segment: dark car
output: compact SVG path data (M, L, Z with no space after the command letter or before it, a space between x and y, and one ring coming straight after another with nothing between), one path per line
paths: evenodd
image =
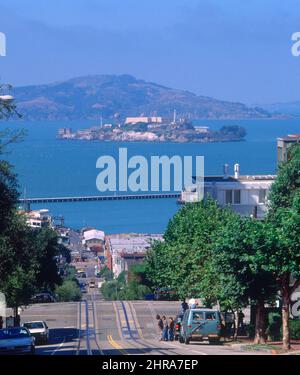
M45 293L40 293L35 295L32 299L31 302L34 303L50 303L55 302L55 299L52 294L44 292Z
M24 327L15 327L13 328L0 329L0 354L35 354L35 339L30 333L28 329Z

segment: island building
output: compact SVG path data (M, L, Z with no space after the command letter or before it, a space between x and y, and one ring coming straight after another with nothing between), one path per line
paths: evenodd
M146 255L147 250L150 248L152 241L157 240L162 241L162 235L158 234L120 234L116 235L110 235L106 237L107 259L107 266L113 271L114 277L118 277L122 271L129 271L131 266L135 264L143 262Z
M125 125L129 124L146 123L146 124L151 123L162 123L163 121L162 117L158 116L147 117L141 116L139 117L127 117L125 120Z
M71 138L73 133L72 134L72 129L70 128L61 128L58 130L58 134L59 138L65 139L64 138L68 139Z

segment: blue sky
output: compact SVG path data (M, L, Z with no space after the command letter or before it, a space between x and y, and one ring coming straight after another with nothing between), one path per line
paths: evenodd
M292 33L300 30L300 13L299 0L225 0L41 0L0 0L0 30L7 36L7 57L0 57L0 80L15 85L22 85L53 82L88 74L131 74L139 78L221 99L244 102L248 104L279 102L300 100L300 58L293 57L290 51Z

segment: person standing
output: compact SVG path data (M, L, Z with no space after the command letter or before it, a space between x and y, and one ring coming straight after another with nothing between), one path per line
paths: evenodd
M168 335L169 340L172 341L174 340L174 321L172 317L169 317Z
M160 316L160 314L159 316L157 313L156 318L158 321L158 327L160 335L160 340L158 341L162 341L163 339L163 322Z
M238 330L239 334L244 334L244 320L245 316L242 310L240 309L238 313Z
M181 310L182 316L188 308L189 307L185 299L184 299L181 304Z
M162 335L163 341L168 341L168 322L165 316L163 316L162 319L163 326L163 330Z

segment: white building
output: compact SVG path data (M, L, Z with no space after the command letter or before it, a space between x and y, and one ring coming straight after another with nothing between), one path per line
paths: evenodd
M275 175L239 175L239 165L235 164L235 176L230 176L227 174L228 166L224 166L224 176L208 176L204 177L204 197L210 196L217 201L220 206L230 205L232 209L243 216L248 216L252 215L258 218L263 218L267 209L267 198L270 188L276 177ZM199 195L196 187L189 187L181 193L181 203L195 202L199 200ZM196 185L198 180L195 176L193 181Z
M48 209L42 209L40 210L36 210L30 211L26 213L26 221L29 226L33 228L49 227L53 227L53 221Z
M144 117L140 116L142 117L127 117L125 121L125 125L128 124L145 123L162 123L162 117L155 116L149 117Z
M128 235L113 235L108 238L108 242L109 250L111 257L111 264L113 273L115 277L118 277L122 271L128 271L131 265L139 263L143 261L150 246L153 240L162 240L162 235L158 234L132 234Z
M83 232L83 236L82 243L84 245L88 248L95 246L103 245L105 240L105 233L102 231L94 229L90 229L92 230L87 230Z

